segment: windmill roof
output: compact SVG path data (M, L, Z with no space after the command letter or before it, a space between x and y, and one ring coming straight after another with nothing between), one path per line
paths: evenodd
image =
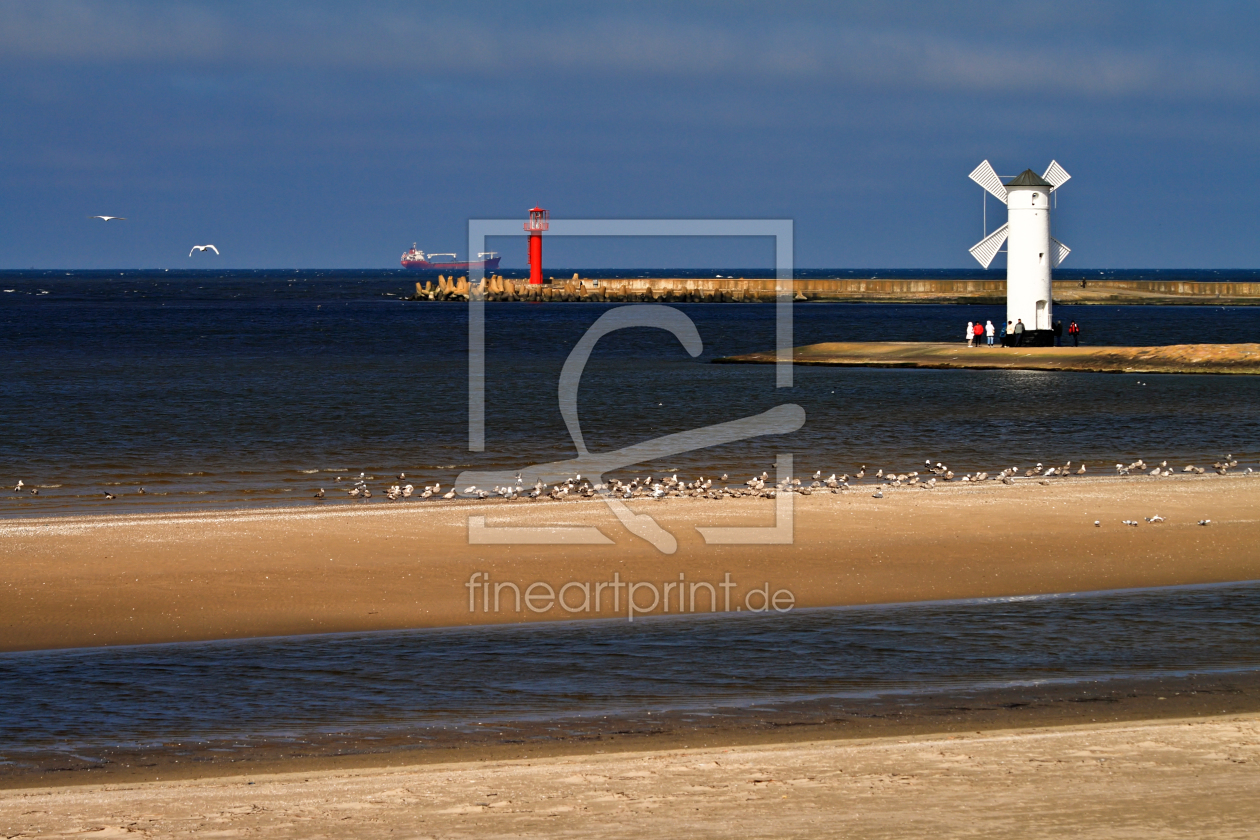
M1010 181L1004 185L1008 187L1034 186L1045 187L1050 187L1054 186L1030 169L1027 169Z

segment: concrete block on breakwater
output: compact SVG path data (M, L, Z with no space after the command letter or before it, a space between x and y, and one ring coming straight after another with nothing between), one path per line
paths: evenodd
M900 342L829 342L793 348L794 364L879 367L1036 370L1129 373L1177 373L1260 374L1260 344L1197 344L1142 347L968 347L964 344ZM770 351L715 359L716 363L739 364L770 364L776 361L776 352Z

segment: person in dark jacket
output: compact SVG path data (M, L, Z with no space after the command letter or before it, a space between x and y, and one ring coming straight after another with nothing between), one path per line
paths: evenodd
M1053 321L1052 329L1054 338L1054 346L1060 346L1060 339L1063 333L1063 326L1060 320Z
M1018 347L1022 345L1023 335L1025 331L1025 327L1021 319L1018 319L1014 327L1014 333L1015 339L1014 346Z

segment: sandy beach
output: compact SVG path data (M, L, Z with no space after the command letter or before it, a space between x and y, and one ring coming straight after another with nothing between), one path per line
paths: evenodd
M680 540L677 554L666 555L626 532L600 501L340 505L293 510L190 514L101 516L12 521L0 524L0 648L7 651L275 635L628 616L625 583L644 583L634 595L642 614L709 610L711 590L718 609L764 608L766 591L782 608L969 598L1260 579L1260 477L1212 476L1084 478L940 486L936 489L886 488L878 500L869 486L834 495L796 496L792 545L705 545L695 525L772 525L774 500L677 498L637 501L631 507L651 514ZM468 545L468 515L485 515L489 525L598 525L612 545ZM468 586L486 580L525 591L533 583L545 583L556 595L567 583L584 584L565 592L567 610L539 589L528 603L517 602L514 590ZM502 595L497 612L490 592Z
M1134 723L1103 723L903 737L740 746L687 746L669 750L395 767L294 772L207 779L0 791L0 830L8 836L80 837L233 837L253 834L271 837L460 837L553 836L620 837L666 836L843 837L968 836L1003 837L1250 837L1260 816L1260 713Z

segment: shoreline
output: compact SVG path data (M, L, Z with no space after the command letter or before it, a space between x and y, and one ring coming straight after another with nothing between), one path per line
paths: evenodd
M15 651L365 631L629 617L625 602L613 609L614 590L594 590L601 581L650 582L667 602L636 614L710 613L720 603L724 574L734 583L728 608L763 606L759 590L791 592L793 608L954 600L1251 580L1260 578L1260 482L1250 475L1168 477L1062 477L1050 482L943 484L932 490L885 486L878 500L869 484L834 494L794 495L794 537L791 545L707 545L695 526L770 526L775 520L775 500L758 498L633 500L632 510L650 513L679 540L678 554L668 555L626 532L601 501L429 503L425 505L250 510L233 512L74 516L0 521L0 651ZM489 525L596 525L612 545L469 545L467 516L484 515ZM551 601L546 610L529 610L506 588L497 612L487 589L469 587L485 579L522 590L539 581L557 591L568 582L588 582L598 602L570 612ZM698 589L698 603L682 604L679 576ZM649 604L652 592L638 593L640 606ZM567 605L584 606L572 590ZM1163 522L1143 521L1158 512Z
M136 642L124 644L99 644L67 647L0 649L0 660L47 653L87 653L92 651L142 649L256 641L322 641L403 633L511 629L542 625L553 626L626 623L626 616L620 615L594 618L558 618L535 621L475 622L430 626L326 631L305 633ZM1089 589L904 601L882 601L801 607L794 607L790 612L794 614L848 610L899 610L909 608L941 608L1004 603L1012 600L1025 601L1096 598L1121 595L1168 594L1259 584L1259 578L1100 589ZM637 612L635 622L652 629L658 628L661 622L685 623L689 621L722 618L762 621L758 614L729 611L664 614L658 612L641 616Z

